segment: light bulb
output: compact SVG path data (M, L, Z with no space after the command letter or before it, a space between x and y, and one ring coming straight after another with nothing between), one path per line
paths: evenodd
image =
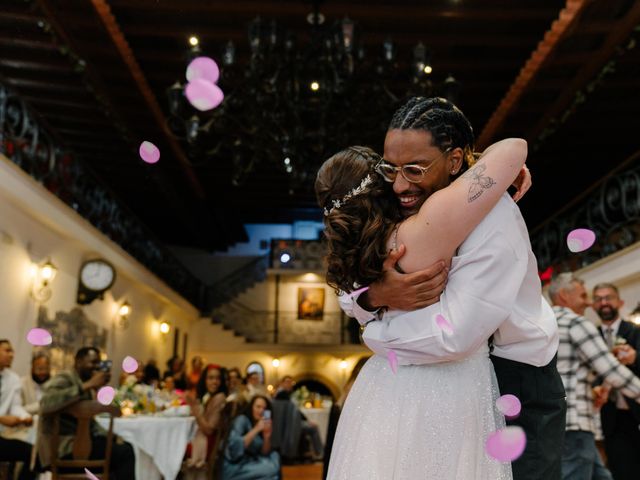
M189 39L189 44L192 46L196 46L199 44L199 40L197 36L191 36Z

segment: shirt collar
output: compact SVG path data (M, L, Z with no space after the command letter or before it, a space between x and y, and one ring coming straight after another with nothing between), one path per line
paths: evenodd
M614 336L618 336L618 334L622 320L622 319L623 318L619 317L614 322L608 325L602 324L602 328L604 332L607 328L612 328L612 333Z

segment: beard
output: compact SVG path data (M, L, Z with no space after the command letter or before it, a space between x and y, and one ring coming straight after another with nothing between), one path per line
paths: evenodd
M619 310L615 308L610 306L605 306L607 307L602 307L596 311L601 320L605 321L609 321L613 320L618 317Z
M46 375L45 377L39 377L33 374L32 373L32 378L34 382L40 385L41 385L50 379L50 375Z

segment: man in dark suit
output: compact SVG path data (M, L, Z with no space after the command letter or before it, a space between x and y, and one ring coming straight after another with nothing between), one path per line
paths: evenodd
M640 405L634 401L626 398L618 391L613 389L601 411L602 428L605 438L605 450L608 460L608 465L615 480L637 480L640 476ZM607 344L619 361L633 371L636 376L640 376L640 359L636 353L640 348L640 328L632 323L622 319L619 312L624 303L620 298L618 289L614 284L602 283L595 286L593 290L593 307L602 322L600 331Z

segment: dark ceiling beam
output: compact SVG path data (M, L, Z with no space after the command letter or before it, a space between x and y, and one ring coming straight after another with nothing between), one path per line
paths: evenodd
M13 48L23 48L27 50L46 51L50 52L57 51L57 47L49 41L43 40L30 39L22 38L6 34L0 34L0 47Z
M202 200L206 197L205 192L182 148L168 128L166 119L158 102L150 87L146 78L135 57L127 40L121 30L106 1L102 0L90 0L93 6L118 52L134 80L137 87L150 110L159 129L163 134L173 153L179 161L188 180L198 197Z
M600 48L590 53L590 61L584 65L556 98L554 102L546 109L535 126L527 132L527 138L532 140L536 139L550 122L561 114L568 107L575 97L576 92L584 88L612 57L617 49L625 42L640 23L640 2L635 2L624 17L617 21Z
M377 45L381 46L390 37L396 45L409 44L414 44L421 41L429 46L450 47L453 43L457 46L478 46L507 48L530 47L540 37L530 34L516 34L512 33L496 34L492 32L482 33L470 32L462 36L455 33L436 33L423 30L417 30L412 32L407 28L400 31L365 31L359 40L368 47ZM207 30L194 29L190 30L186 27L182 29L176 29L174 25L168 24L164 26L140 24L136 25L128 25L126 29L127 37L132 40L166 39L184 43L186 51L188 47L187 39L194 34L198 36L203 47L207 48L209 42L215 42L222 45L230 40L238 43L245 42L248 46L247 33L241 29L228 26L219 28L208 25ZM297 33L311 33L310 27L306 24L300 24L301 29L291 30Z
M405 22L408 17L415 21L426 21L443 18L485 20L510 20L514 21L529 20L545 20L555 15L555 9L539 7L522 7L514 6L502 8L486 7L468 8L464 4L448 7L421 5L383 5L366 2L359 4L334 1L321 5L320 12L328 18L341 18L347 15L355 19L398 19ZM125 8L147 13L151 11L160 14L173 13L182 15L191 13L199 15L213 14L220 16L227 14L238 15L260 15L266 17L285 16L297 16L303 19L313 10L309 2L269 2L265 1L221 2L203 2L199 0L182 0L178 2L159 2L155 0L110 0L114 8Z
M32 90L56 92L62 91L74 95L81 94L81 96L90 96L86 89L79 85L74 85L66 83L55 83L43 80L36 80L12 77L7 79L7 81L10 85L23 90Z
M561 40L566 37L577 22L586 5L592 0L567 0L566 5L559 13L557 20L555 20L523 67L508 91L481 131L477 141L477 146L481 150L487 147L507 118L515 109L522 96L531 86L535 78L560 44Z

